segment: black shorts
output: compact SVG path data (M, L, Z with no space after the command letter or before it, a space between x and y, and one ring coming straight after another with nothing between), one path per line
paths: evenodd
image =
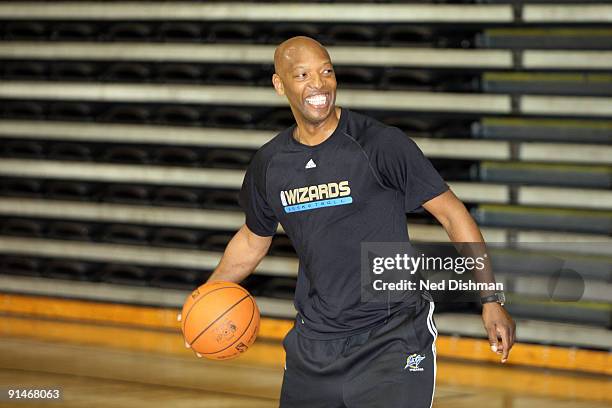
M435 342L437 332L433 319L434 302L421 297L415 306L403 309L393 314L382 324L366 332L338 339L322 340L308 338L300 334L294 326L282 342L286 352L285 369L280 399L280 408L373 408L377 407L392 408L431 408L435 388L436 366L436 355Z

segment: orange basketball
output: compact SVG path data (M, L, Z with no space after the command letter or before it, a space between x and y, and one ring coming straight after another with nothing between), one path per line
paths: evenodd
M259 329L260 313L255 301L248 291L239 285L231 282L217 281L200 286L188 296L182 309L181 315L183 336L192 349L207 358L217 360L231 359L236 357L247 350L254 342Z

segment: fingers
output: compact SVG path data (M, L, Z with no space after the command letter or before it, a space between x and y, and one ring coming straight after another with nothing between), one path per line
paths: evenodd
M184 341L184 346L189 349L191 349L191 345L185 340ZM177 321L180 322L182 318L182 317L181 313L178 313L177 316ZM202 354L199 353L194 351L195 355L199 358L202 358Z
M501 352L499 351L497 335L496 331L494 327L490 328L486 328L489 341L491 349L493 352L497 353Z
M194 350L194 354L199 358L202 358L202 354ZM191 349L191 345L186 341L185 340L184 344L186 348Z
M502 357L501 362L504 363L508 360L508 358L511 346L511 334L509 328L504 326L499 326L497 330L501 338L503 348L502 353Z

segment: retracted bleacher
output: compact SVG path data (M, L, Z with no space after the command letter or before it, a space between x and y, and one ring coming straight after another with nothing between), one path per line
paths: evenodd
M328 46L339 79L338 103L400 128L418 143L479 223L487 241L505 243L511 252L536 241L556 246L555 255L576 263L587 278L583 302L560 305L549 303L543 283L510 265L520 264L518 254L506 258L501 275L513 290L509 307L517 318L580 323L602 328L612 328L609 267L612 256L612 145L612 5L604 1L474 1L418 2L403 1L295 3L176 2L170 7L160 2L0 2L0 266L4 291L20 291L26 283L36 294L105 297L84 289L86 285L104 283L114 287L182 293L200 284L216 265L227 242L244 220L236 199L245 169L257 148L294 121L285 101L274 94L270 84L274 46L292 35L308 35ZM279 229L268 256L244 284L257 296L264 315L288 318L294 313L291 303L298 263L288 237ZM448 237L432 218L422 213L408 217L411 238L420 241L446 241ZM442 319L441 332L461 333L467 326Z

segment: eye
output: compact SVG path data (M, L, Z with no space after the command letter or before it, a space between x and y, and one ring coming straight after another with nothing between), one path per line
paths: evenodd
M295 75L295 78L299 78L300 79L305 77L306 75L306 73L297 73L299 74Z

